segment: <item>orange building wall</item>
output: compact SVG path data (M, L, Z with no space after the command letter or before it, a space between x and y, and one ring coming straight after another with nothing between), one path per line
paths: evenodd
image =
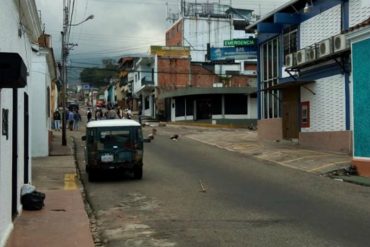
M166 33L166 46L182 46L183 34L183 20L180 21L169 29Z

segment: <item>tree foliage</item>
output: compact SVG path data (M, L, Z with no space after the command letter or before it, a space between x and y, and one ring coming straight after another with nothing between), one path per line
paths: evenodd
M91 85L96 87L100 87L108 84L110 79L114 77L116 77L118 69L117 65L115 63L114 65L114 60L110 59L103 59L102 62L103 67L98 67L86 68L81 71L80 76L81 81L85 83L89 83Z

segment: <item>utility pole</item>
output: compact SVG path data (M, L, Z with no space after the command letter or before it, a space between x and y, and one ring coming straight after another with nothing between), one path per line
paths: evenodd
M62 38L62 52L61 56L62 60L62 69L61 74L63 83L62 90L62 104L63 108L62 115L62 145L65 146L67 145L66 132L66 89L67 79L66 66L66 62L68 54L68 50L67 45L66 38L68 31L69 23L68 25L69 19L69 14L68 7L64 0L64 7L63 11L64 15L63 22L63 31L61 32Z

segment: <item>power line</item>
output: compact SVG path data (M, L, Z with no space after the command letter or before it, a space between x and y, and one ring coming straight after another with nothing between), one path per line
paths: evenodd
M189 75L189 73L190 72L176 72L168 70L157 71L147 70L140 70L132 69L130 70L126 70L130 73L135 73L154 74L160 74L179 75ZM72 66L68 66L68 68L83 69L94 69L102 71L117 72L117 73L121 72L117 69L101 68L92 67ZM203 75L208 76L212 75L217 76L242 76L249 77L246 75L241 75L243 74L236 75L232 75L224 73L214 73L210 72L208 73L190 73L190 74L195 75Z

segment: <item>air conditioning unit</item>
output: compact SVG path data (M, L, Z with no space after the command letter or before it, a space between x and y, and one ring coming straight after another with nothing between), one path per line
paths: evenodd
M346 49L347 47L347 43L345 35L341 35L343 34L335 36L333 38L333 50L334 52L338 52Z
M324 40L318 43L318 52L317 57L319 58L327 56L331 54L333 50L332 47L332 39L330 38L325 40Z
M313 46L306 48L306 62L310 62L316 60L317 56L317 51L316 46Z
M287 55L286 54L285 59L284 66L288 68L293 66L296 65L295 56L297 54L293 53L291 53Z
M298 51L297 50L296 57L297 65L299 65L305 63L306 63L306 49L302 49Z

